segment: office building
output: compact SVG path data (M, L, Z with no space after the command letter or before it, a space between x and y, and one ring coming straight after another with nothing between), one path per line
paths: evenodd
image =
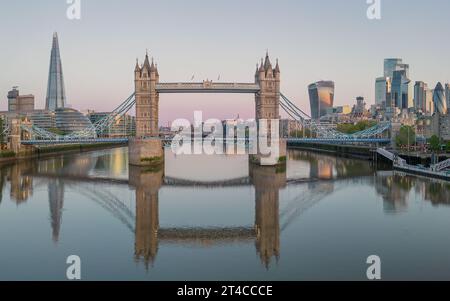
M439 115L443 115L447 114L447 102L445 96L445 92L444 88L440 82L439 82L436 87L433 94L433 101L435 108L435 112L441 114Z
M416 81L414 88L414 106L417 111L421 111L422 113L426 113L427 111L427 97L428 85L425 83L421 81Z
M400 109L406 109L414 107L413 94L414 86L413 88L412 82L407 76L406 70L397 70L393 72L392 85L392 100L394 106Z
M59 108L64 108L66 105L66 99L64 81L62 66L59 47L58 37L57 33L54 33L53 38L51 53L48 83L46 101L46 110L54 111Z
M35 106L35 100L33 95L20 95L19 90L15 87L14 86L13 90L9 91L7 96L8 100L8 111L11 112L24 113L33 111Z
M391 82L390 78L386 77L380 77L376 79L375 90L375 101L376 105L378 105L382 107L391 106Z
M83 131L85 130L92 131L91 136L97 136L93 129L92 124L88 117L84 115L78 111L74 109L68 108L58 108L55 112L56 127L65 134L69 134L75 132Z
M409 77L409 65L402 62L402 59L396 58L389 58L384 60L384 77L387 78L393 78L393 75L395 71L405 70L406 77L410 78Z
M449 113L450 114L449 110L450 108L450 83L447 83L445 86L445 91L447 106L447 113Z
M107 131L101 132L97 132L97 135L103 137L107 137L111 138L116 137L127 137L134 136L136 132L136 118L133 116L127 114L123 116L118 116L112 125L105 130ZM96 124L106 117L112 113L109 112L89 112L88 117L92 124Z
M334 96L335 84L333 81L319 81L308 86L310 100L311 112L311 117L314 119L318 119L323 116L327 115L327 109L333 107L334 100Z
M356 98L357 102L352 111L354 112L351 112L355 115L363 115L366 111L366 104L364 99L365 98L360 96Z

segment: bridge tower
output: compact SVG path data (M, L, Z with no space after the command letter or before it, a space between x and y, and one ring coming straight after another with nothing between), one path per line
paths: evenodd
M145 57L144 63L141 67L137 60L134 73L135 77L136 120L136 135L135 139L131 139L129 143L129 160L131 165L139 166L150 165L159 165L164 161L164 157L162 141L159 137L159 94L155 86L159 83L159 73L154 61L149 62L148 52Z
M255 96L255 102L256 106L255 111L257 120L264 119L279 119L280 93L280 68L277 59L276 67L273 69L268 52L266 54L265 60L261 59L261 65L257 70L255 76L255 81L260 87L260 91Z
M159 95L156 90L156 84L159 83L159 75L158 70L154 63L153 58L150 65L148 54L146 54L144 64L140 68L138 61L136 62L135 73L135 86L136 108L136 138L159 137L158 121L159 105Z
M277 141L271 141L271 135L272 131L279 131L279 129L272 129L270 120L280 120L280 113L279 109L280 105L280 90L281 74L279 64L277 59L275 69L273 67L267 51L265 59L261 59L261 65L256 67L255 82L259 85L260 89L255 95L255 118L259 124L260 120L264 119L268 121L267 133L269 137L268 142L271 144L279 144L279 153L278 158L266 158L261 155L253 156L253 160L262 165L276 165L281 162L285 162L286 154L286 140L282 139L279 139L279 134Z

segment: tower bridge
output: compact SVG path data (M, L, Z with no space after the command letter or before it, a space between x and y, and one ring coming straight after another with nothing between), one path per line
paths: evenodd
M314 120L294 103L281 93L281 71L278 60L274 68L267 52L265 59L261 59L261 63L257 64L253 82L232 82L226 83L207 80L200 82L160 82L159 69L152 58L151 62L147 53L142 65L136 60L134 72L135 91L122 103L107 116L90 127L68 135L62 136L37 127L31 124L18 121L4 131L9 132L14 151L20 149L20 145L30 146L41 145L85 143L129 143L130 163L134 165L143 165L156 159L163 158L163 142L160 138L159 125L159 94L188 93L230 93L253 94L255 98L255 117L256 121L265 120L276 120L280 118L280 107L292 119L300 123L304 128L308 128L317 135L317 143L336 143L343 144L364 143L368 144L379 143L386 143L390 141L384 133L391 130L391 123L380 123L374 127L354 134L345 134ZM104 132L115 124L116 120L133 108L134 106L136 110L136 138L107 139L99 138L94 134ZM267 165L277 165L280 158L285 156L286 140L280 139L280 151L279 158L273 158ZM311 141L290 139L292 143L302 143ZM256 161L261 162L261 156L255 156ZM268 132L270 136L271 129L269 126Z

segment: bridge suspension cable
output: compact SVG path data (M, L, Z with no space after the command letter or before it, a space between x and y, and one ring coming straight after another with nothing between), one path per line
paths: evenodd
M54 133L45 129L40 128L34 125L21 125L22 130L26 131L31 134L34 140L40 140L68 142L73 141L91 139L96 139L98 135L100 135L103 133L128 112L135 104L135 93L130 95L130 96L108 115L96 122L90 126L82 130L74 132L68 135L62 135Z
M297 106L284 95L280 94L281 98L280 103L281 108L292 118L296 121L301 123L305 127L316 133L319 138L334 139L348 140L363 139L378 137L391 128L391 122L381 122L374 126L370 128L351 134L347 134L340 132L326 124L321 123L314 120L307 114Z

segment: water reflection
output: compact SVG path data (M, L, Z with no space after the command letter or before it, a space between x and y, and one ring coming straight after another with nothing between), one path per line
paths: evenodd
M78 194L94 202L107 211L131 231L134 238L134 258L136 262L142 262L147 269L154 265L161 243L180 246L209 247L221 245L254 243L254 248L263 266L269 270L272 262L279 262L281 254L281 235L288 226L307 210L328 196L349 185L355 186L365 184L371 186L382 199L384 214L397 214L407 211L411 197L418 195L434 205L450 205L449 183L401 174L396 172L376 170L369 162L300 151L289 151L287 167L262 167L250 164L245 156L221 156L216 159L210 158L204 170L198 167L202 157L168 157L165 168L149 169L128 166L127 150L123 148L91 153L59 156L41 160L21 162L0 168L1 204L5 187L9 182L10 200L19 205L24 205L41 186L47 189L52 240L57 244L60 239L66 193L69 188L75 188ZM213 193L221 193L222 187L254 187L254 220L250 221L251 226L209 227L187 226L160 227L160 192L163 187L180 187L205 187ZM124 190L133 189L135 196L133 205L125 204L120 195L115 195L102 184L114 185ZM295 197L291 200L284 199L281 207L281 193L291 187Z
M430 202L434 205L443 205L447 206L450 205L450 194L447 192L450 191L450 183L433 179L422 178L409 175L394 171L388 172L378 172L376 177L374 179L374 184L376 191L383 199L384 209L386 213L401 213L408 210L408 203L412 197L418 195L424 200Z
M280 231L279 208L279 191L286 186L286 169L282 167L264 167L251 165L250 170L250 174L255 190L255 228L257 237L255 242L256 248L263 263L268 268L273 256L278 261L280 254Z
M135 257L137 261L142 258L148 269L148 264L153 264L157 254L158 248L159 214L159 191L163 183L163 179L164 173L162 168L156 171L143 168L130 166L129 175L129 179L130 185L134 187L136 191L136 207L135 230Z
M183 244L199 244L203 246L211 246L217 243L224 243L246 241L254 238L257 251L264 265L268 267L272 258L278 259L280 252L279 196L279 190L286 186L286 169L277 167L262 167L250 164L249 169L251 182L255 188L255 228L235 227L219 228L215 227L207 228L192 227L188 228L159 228L159 191L164 181L164 170L150 170L143 168L130 166L129 176L129 183L136 189L136 216L135 239L135 255L137 260L142 260L148 268L155 260L158 250L159 241ZM209 182L208 187L233 183L227 180L219 184L215 178L214 182ZM173 178L169 185L175 185Z

